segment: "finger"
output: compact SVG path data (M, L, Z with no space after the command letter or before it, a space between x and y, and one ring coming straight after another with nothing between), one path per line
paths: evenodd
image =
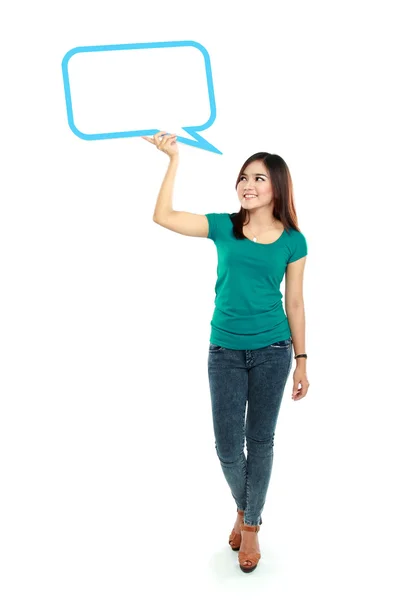
M158 148L163 151L175 138L176 137L175 134L169 134L162 138L161 142L159 143Z
M304 398L308 391L309 385L308 383L304 383L304 386L303 383L301 389L297 390L297 392L291 395L294 400L300 400L298 399Z
M154 137L157 147L159 148L160 146L165 140L167 133L166 131L160 131L154 135Z
M152 138L145 136L141 136L142 138L143 139L153 144L155 144L154 140Z
M163 136L160 143L165 145L170 139L176 137L176 134L167 134Z
M158 149L160 142L160 137L167 132L161 131L159 131L153 135L154 142Z

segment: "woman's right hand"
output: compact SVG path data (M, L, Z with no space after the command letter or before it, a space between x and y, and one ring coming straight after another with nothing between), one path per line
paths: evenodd
M171 158L178 155L178 145L176 141L176 134L168 134L164 131L160 131L153 136L153 138L146 136L140 136L145 140L155 145L160 150L165 153Z

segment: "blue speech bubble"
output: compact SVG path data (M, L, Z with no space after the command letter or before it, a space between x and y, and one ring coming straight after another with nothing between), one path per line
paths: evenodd
M190 139L179 136L175 137L179 142L222 155L222 152L215 147L202 137L198 132L208 129L215 122L216 114L215 99L212 79L210 58L208 53L204 46L194 41L173 41L171 42L162 42L108 45L94 46L84 46L73 48L66 53L62 61L62 68L68 123L72 132L80 138L86 140L94 140L131 137L146 136L152 135L160 131L159 129L150 129L131 131L124 131L107 133L87 134L81 131L75 126L73 113L68 70L68 63L72 56L79 53L90 52L98 52L122 50L154 48L181 47L192 46L198 49L203 55L205 63L206 74L210 108L210 116L207 122L201 125L195 126L181 127L194 139Z

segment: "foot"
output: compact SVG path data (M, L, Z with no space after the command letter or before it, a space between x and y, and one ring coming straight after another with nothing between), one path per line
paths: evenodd
M235 523L231 533L229 537L229 543L231 547L235 550L238 550L241 542L241 531L240 526L243 522L243 519L244 515L237 512L237 515Z
M242 538L240 548L240 552L249 553L260 553L260 550L258 538L258 532L241 531ZM243 564L244 567L249 567L253 566L252 561L244 561Z

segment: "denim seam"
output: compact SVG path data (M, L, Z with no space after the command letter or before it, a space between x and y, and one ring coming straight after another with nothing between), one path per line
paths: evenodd
M289 362L289 364L287 373L286 378L286 383L288 379L292 364L292 351L293 353L292 342L290 345Z
M290 345L289 364L286 377L286 383L288 378L290 372L292 361L291 362L292 352L292 343L291 341ZM247 470L246 472L246 488L245 486L246 492L246 508L248 504L248 494L247 475ZM261 515L260 513L260 525L262 524L262 520Z

